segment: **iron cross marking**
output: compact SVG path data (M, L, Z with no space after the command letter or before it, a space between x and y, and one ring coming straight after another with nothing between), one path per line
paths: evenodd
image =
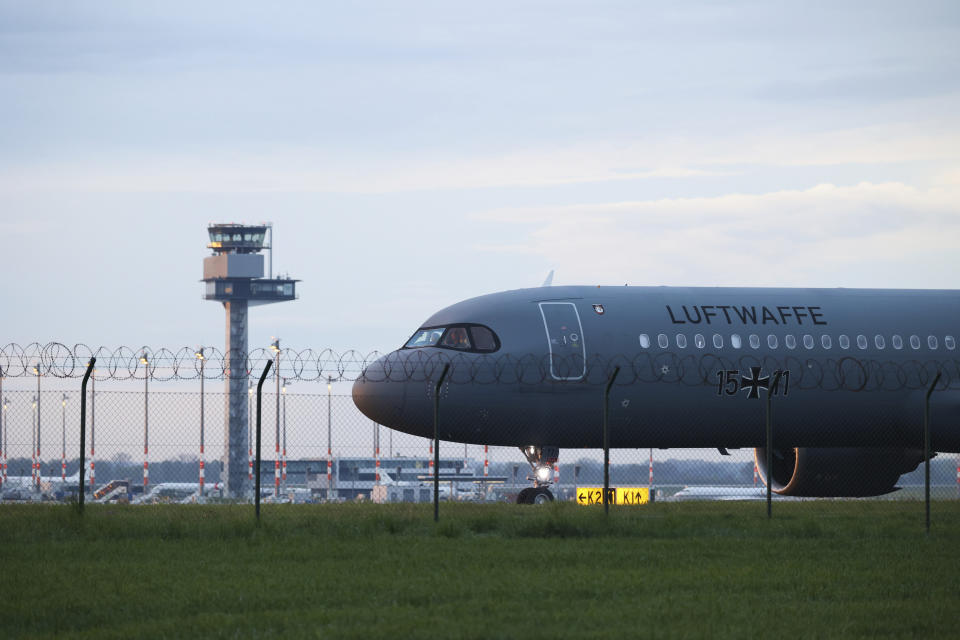
M751 378L741 375L741 389L745 390L750 389L747 396L750 400L759 398L759 388L763 388L769 392L769 376L761 378L761 367L751 367Z

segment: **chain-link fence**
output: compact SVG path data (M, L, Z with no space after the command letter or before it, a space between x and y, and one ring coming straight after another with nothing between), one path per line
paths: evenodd
M212 349L109 349L34 343L0 348L0 396L3 400L0 436L3 500L74 499L79 481L79 378L92 357L98 360L88 391L85 487L91 500L135 502L253 500L255 479L255 378L268 362L274 366L261 398L261 496L268 501L317 502L368 500L376 502L419 502L433 500L433 476L441 478L441 500L532 502L543 498L597 503L604 483L604 440L610 443L609 484L615 501L763 499L768 474L776 491L796 496L923 498L923 393L944 393L960 385L960 363L947 357L923 360L879 361L849 356L836 359L658 352L614 357L570 358L412 351L389 354L284 349L233 355ZM417 389L418 402L403 396L404 419L382 419L404 431L379 426L358 409L349 393L353 383ZM934 498L960 499L960 455L943 453L930 461L932 494ZM689 391L743 400L734 410L712 414L689 402ZM236 392L230 360L243 358L247 401L210 389L217 379ZM720 427L730 449L703 448L701 435ZM789 390L818 393L819 402L789 403ZM640 388L657 399L626 414ZM601 393L605 386L613 409L609 424L601 416ZM940 435L956 436L943 411L935 416ZM870 421L869 446L844 434L862 433L865 419ZM769 416L774 444L768 456L764 431ZM561 446L516 447L520 431L524 440ZM438 454L434 450L432 402L437 413ZM227 476L225 466L242 460L244 468ZM794 449L795 441L832 443ZM526 400L503 402L505 392Z
M367 419L356 407L346 385L284 384L262 395L261 493L265 501L324 502L329 501L424 502L432 500L433 440L389 429ZM210 501L228 498L222 473L226 437L226 395L219 391L205 391L201 427L201 395L195 382L189 390L115 390L103 381L88 391L85 481L89 499L141 502ZM75 500L79 457L79 391L8 389L3 391L2 428L3 500ZM519 448L439 441L441 500L516 501L519 493L535 483L548 487L557 500L595 501L603 481L599 399L594 421L584 426L585 446L560 449L557 461L549 454L541 457L540 473L545 465L550 473L540 478ZM621 490L647 488L656 500L704 500L763 499L764 475L758 471L754 449L627 449L614 447L610 459L610 485ZM924 480L921 460L890 459L898 450L875 449L847 462L854 477L881 479L901 488L879 499L923 499ZM933 498L960 498L960 455L943 453L930 462ZM236 498L247 502L253 499L255 400L250 393L246 483ZM439 430L476 417L441 403ZM796 466L797 459L776 459L774 479L779 465ZM688 424L682 405L674 417L675 424ZM914 470L886 478L904 463ZM205 461L201 491L200 462Z

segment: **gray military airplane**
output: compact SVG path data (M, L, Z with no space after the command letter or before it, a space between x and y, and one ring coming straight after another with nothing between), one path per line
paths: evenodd
M533 469L534 486L521 492L518 502L550 501L550 467L561 448L600 448L603 393L616 367L620 368L609 395L609 436L611 448L753 448L761 476L778 494L797 496L870 496L893 492L898 478L922 462L923 399L937 372L943 375L931 398L931 451L960 452L958 351L960 291L936 290L625 287L570 286L521 289L472 298L438 311L399 349L368 365L353 387L354 404L373 421L410 434L433 437L433 391L444 364L451 364L441 390L440 438L450 441L520 447ZM765 468L766 395L770 396L774 428L772 469Z

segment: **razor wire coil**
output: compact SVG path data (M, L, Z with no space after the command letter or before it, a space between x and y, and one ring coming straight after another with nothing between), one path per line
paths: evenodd
M960 359L886 360L848 356L821 358L743 354L652 352L645 351L633 354L556 357L548 354L467 354L437 349L400 350L391 353L282 348L278 351L263 347L244 352L224 351L214 347L203 347L203 362L196 356L201 350L188 347L171 348L91 347L81 343L70 347L60 342L34 343L24 345L9 343L0 348L0 375L11 378L46 376L65 379L81 377L90 358L97 357L94 379L123 381L148 378L159 381L200 380L219 380L256 377L269 359L279 364L277 374L287 381L320 382L353 382L357 380L395 382L433 380L447 363L450 367L447 384L509 385L570 384L604 384L616 366L621 368L615 386L625 386L638 383L669 383L691 386L713 385L718 371L751 371L755 366L766 372L790 370L792 388L850 392L920 390L927 389L939 371L942 376L937 389L960 389Z

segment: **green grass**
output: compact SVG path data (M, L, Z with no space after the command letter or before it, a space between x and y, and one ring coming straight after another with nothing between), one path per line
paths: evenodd
M811 637L955 637L960 614L960 503L934 502L932 534L923 535L923 503L838 501L774 504L774 520L767 521L763 502L657 504L603 514L602 509L560 504L543 506L442 504L440 524L433 524L431 505L271 505L264 508L261 526L255 526L250 506L89 506L83 518L65 506L9 505L0 506L0 635L5 638L261 637L408 638Z

